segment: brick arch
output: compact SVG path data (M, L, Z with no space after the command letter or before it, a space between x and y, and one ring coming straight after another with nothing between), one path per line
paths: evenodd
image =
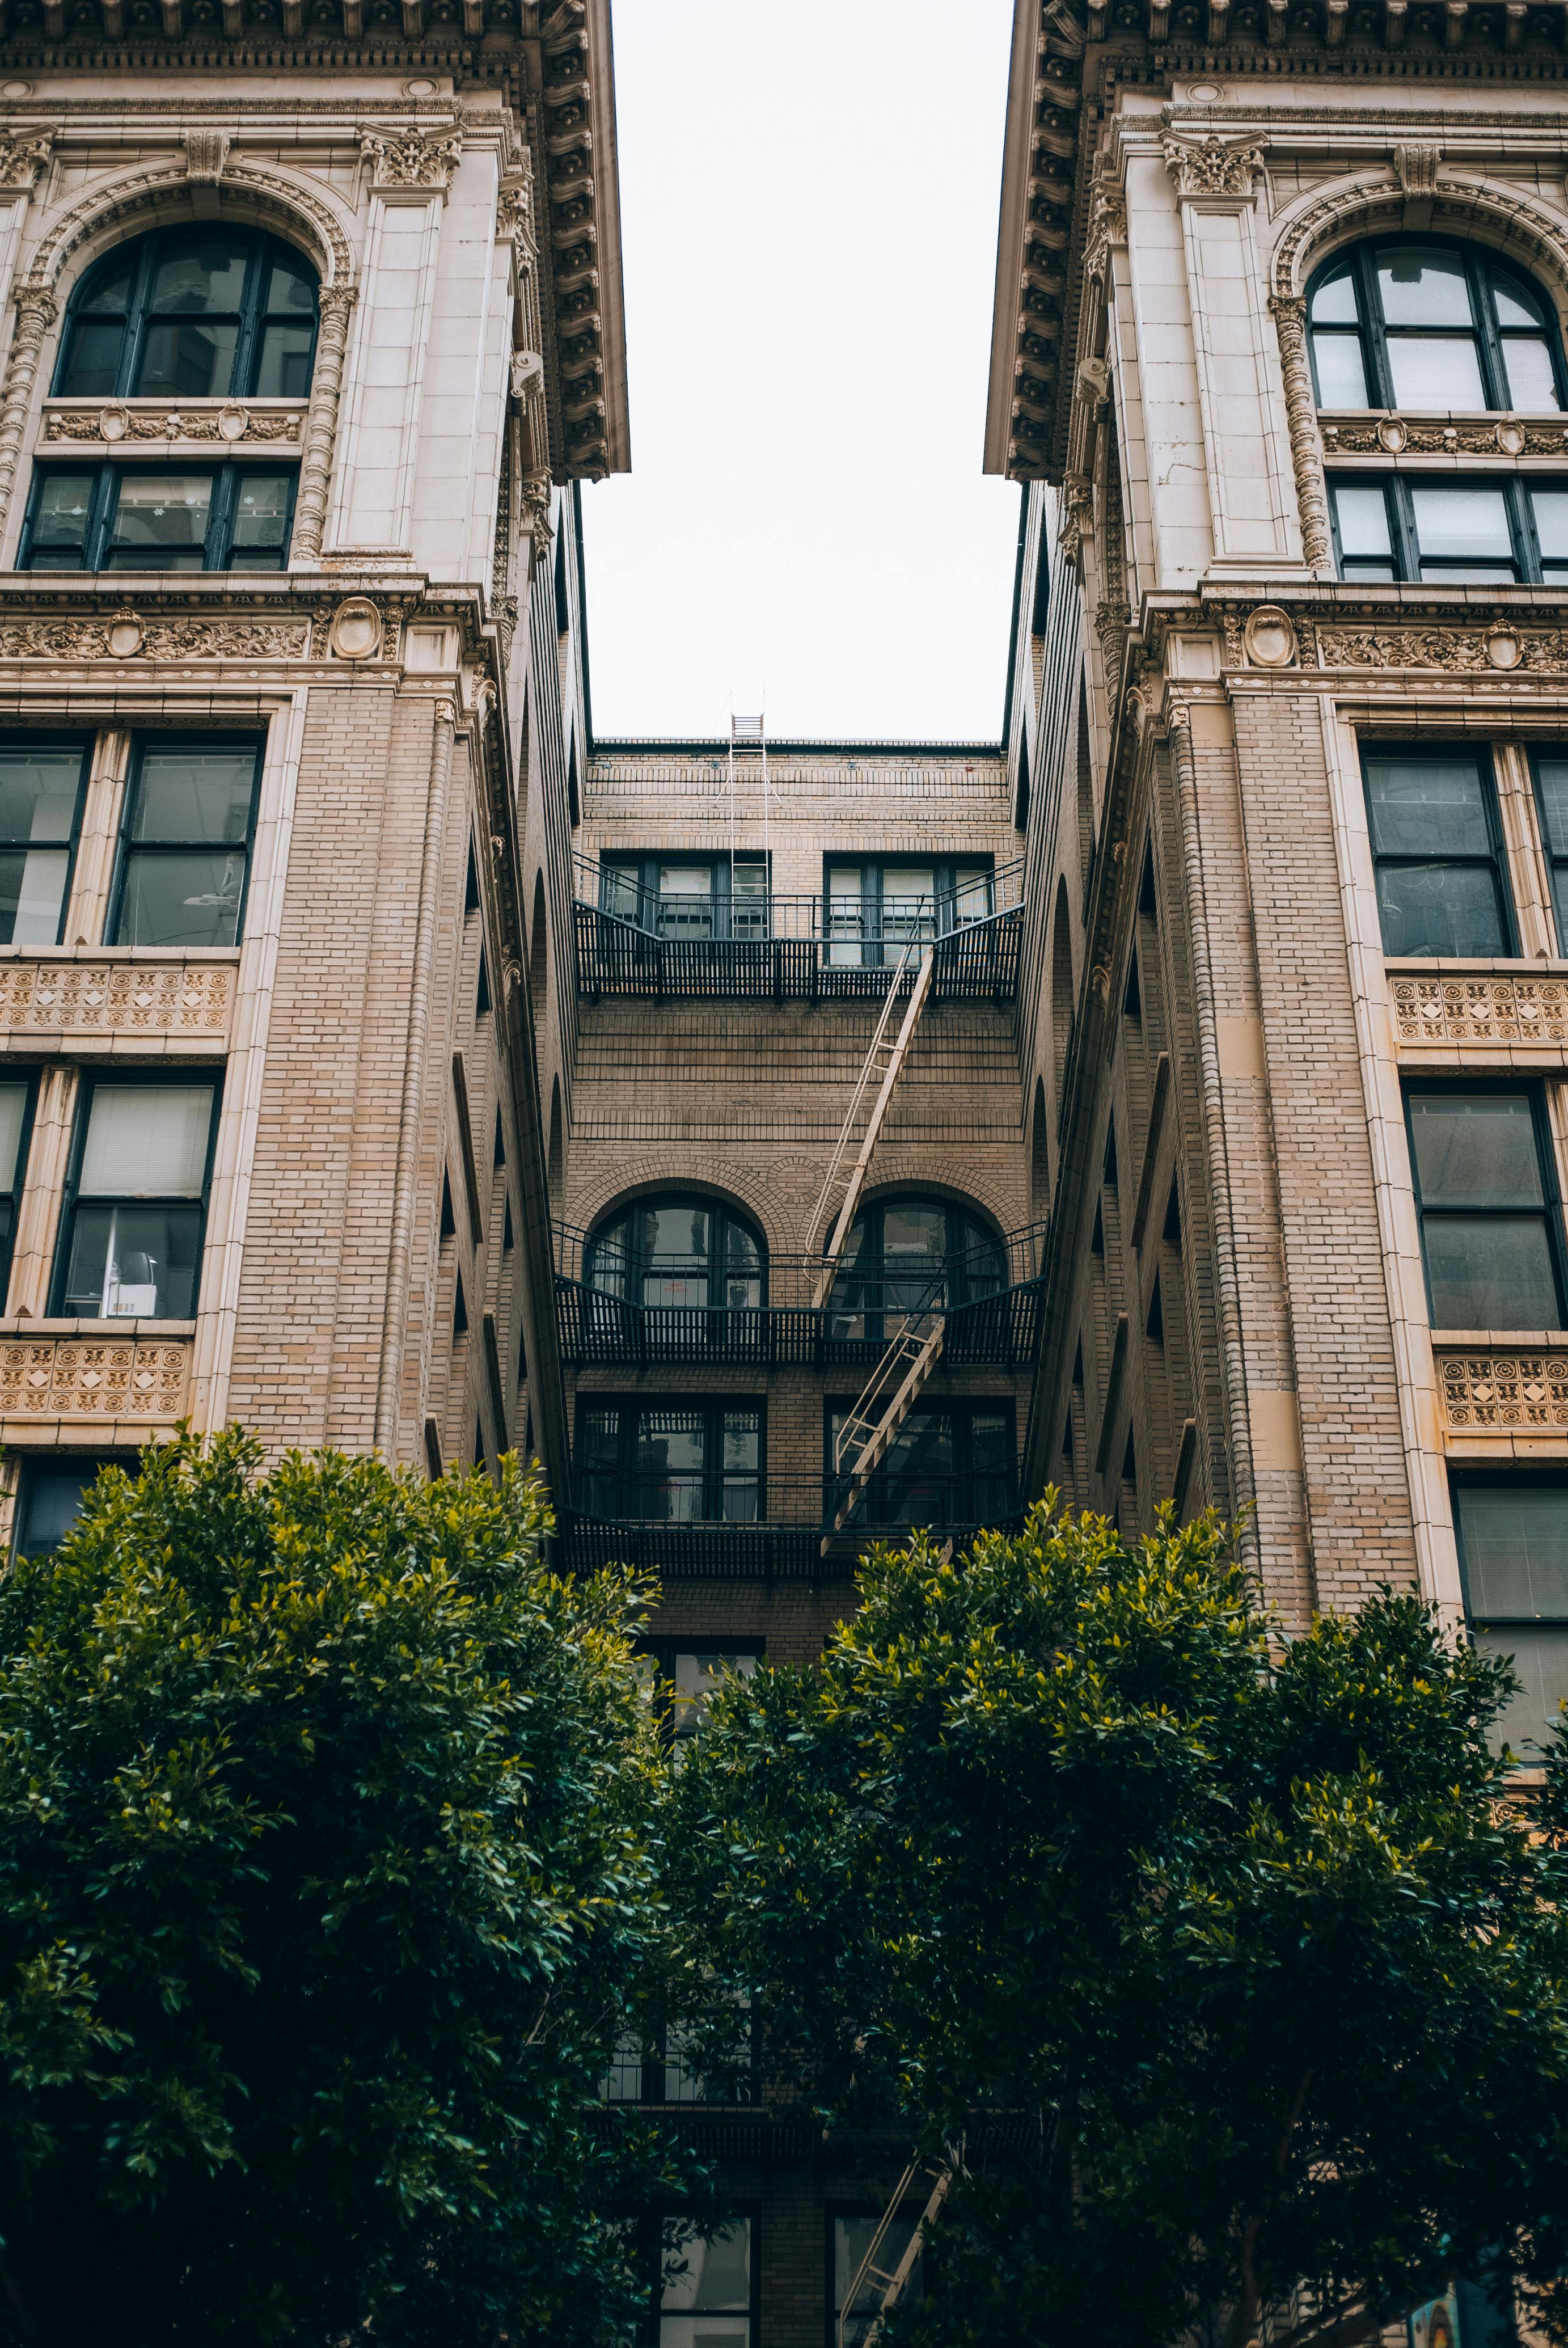
M769 1255L774 1253L761 1217L731 1184L712 1179L711 1170L704 1174L671 1178L665 1173L621 1186L596 1210L583 1230L591 1233L621 1211L643 1200L652 1201L673 1193L702 1199L737 1213L758 1230Z
M972 1160L961 1163L953 1148L934 1146L903 1148L895 1145L878 1152L863 1197L870 1201L916 1192L944 1198L972 1210L992 1224L998 1236L1005 1237L1027 1220L1026 1188L1021 1181L1009 1182ZM799 1245L802 1251L818 1251L825 1242L829 1231L803 1234Z
M710 1146L676 1141L658 1148L650 1147L601 1172L586 1174L583 1189L573 1200L573 1218L584 1231L593 1229L615 1206L658 1189L689 1189L735 1202L760 1230L769 1256L799 1251L779 1196L779 1160L765 1173L753 1159L732 1163ZM819 1165L814 1180L821 1179Z

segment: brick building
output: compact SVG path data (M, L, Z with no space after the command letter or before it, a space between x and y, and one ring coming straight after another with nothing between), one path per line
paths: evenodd
M1003 739L980 746L767 741L755 720L720 742L594 741L589 718L577 486L628 466L609 0L9 0L0 14L0 1449L13 1540L50 1545L95 1467L189 1419L441 1467L536 1450L552 1484L566 1565L628 1558L661 1576L652 1653L681 1734L718 1667L815 1653L872 1531L1007 1521L1050 1481L1134 1529L1161 1499L1250 1512L1246 1540L1286 1621L1410 1581L1523 1668L1516 1740L1568 1694L1568 1274L1562 1211L1568 1022L1568 403L1563 0L1016 0L985 465L1025 484ZM898 2163L891 2147L822 2142L768 2104L716 2107L668 2047L621 2052L608 2099L667 2103L727 2165L738 2220L649 2318L666 2348L824 2348Z

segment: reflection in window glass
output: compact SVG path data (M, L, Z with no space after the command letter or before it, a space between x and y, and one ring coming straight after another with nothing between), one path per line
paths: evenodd
M1336 485L1332 491L1341 551L1341 571L1343 576L1390 581L1396 576L1386 495L1381 486Z
M16 1219L25 1167L23 1143L30 1101L31 1085L27 1080L0 1082L0 1310L4 1310Z
M1414 1177L1420 1216L1432 1326L1482 1331L1520 1331L1562 1326L1557 1254L1535 1103L1530 1093L1411 1091L1408 1107Z
M664 2250L661 2262L659 2305L659 2348L750 2348L752 2291L750 2220L740 2217L712 2235L690 2238L679 2233Z
M87 273L72 299L53 390L57 397L120 396L201 399L239 396L303 398L308 392L315 332L316 281L303 255L263 232L216 225L158 230L119 249Z
M1460 1485L1455 1496L1467 1611L1477 1646L1508 1659L1522 1685L1495 1732L1528 1761L1538 1757L1528 1748L1543 1741L1568 1699L1568 1485Z
M1491 784L1474 755L1436 753L1366 756L1364 762L1368 817L1385 951L1390 956L1484 956L1508 953L1510 942Z
M57 1310L77 1317L188 1319L195 1313L208 1154L215 1097L212 1085L130 1085L98 1080L91 1087L77 1172L62 1231L63 1274Z
M0 745L0 944L52 945L59 942L73 849L88 766L87 746L77 743Z
M191 474L126 475L120 480L105 567L129 569L202 569L213 484L211 473Z
M79 1514L84 1498L105 1467L117 1466L134 1476L138 1470L136 1454L102 1456L55 1455L46 1458L30 1458L24 1463L17 1505L15 1543L18 1555L32 1557L49 1554L59 1546Z
M1568 954L1568 757L1548 753L1537 754L1533 765L1542 837L1550 870L1559 954Z
M139 751L127 796L124 831L126 847L113 942L120 944L222 947L236 943L246 876L260 746L206 746L194 742L144 746Z
M1449 582L1510 581L1516 575L1505 493L1501 487L1431 485L1411 481L1409 492L1423 579L1447 579Z
M650 1309L702 1313L716 1306L731 1312L761 1307L765 1301L765 1259L759 1238L741 1218L720 1202L676 1194L640 1202L598 1227L585 1251L585 1280L594 1291Z
M836 2215L833 2220L831 2291L834 2347L839 2340L841 2319L850 2311L841 2333L846 2348L858 2348L881 2305L885 2286L868 2279L851 2304L851 2293L881 2222L880 2215ZM918 2221L915 2214L899 2214L890 2223L875 2263L883 2274L895 2272L907 2252ZM922 2296L922 2269L918 2256L899 2303L906 2309L918 2304Z
M1530 414L1561 410L1563 378L1554 326L1543 304L1522 278L1482 248L1402 237L1360 247L1327 265L1308 293L1309 338L1319 406L1325 408L1398 407L1431 413L1518 409Z
M758 1409L700 1401L684 1405L592 1404L579 1411L577 1457L587 1513L620 1520L683 1523L760 1521L762 1511L762 1415Z

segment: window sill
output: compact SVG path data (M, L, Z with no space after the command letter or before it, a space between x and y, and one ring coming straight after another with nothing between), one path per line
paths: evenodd
M176 945L91 945L78 942L71 945L0 944L0 963L48 963L80 962L166 965L172 962L215 965L236 964L240 958L240 946L202 948Z
M1417 957L1408 954L1385 957L1385 969L1390 974L1445 974L1484 975L1495 973L1509 976L1547 976L1568 979L1568 959L1542 956L1445 957Z
M123 1318L112 1319L0 1317L0 1342L37 1339L87 1338L100 1341L129 1339L140 1342L173 1343L193 1337L197 1325L194 1319L165 1320Z
M1433 1329L1430 1334L1434 1352L1505 1353L1511 1354L1568 1349L1568 1328L1545 1331L1512 1331Z

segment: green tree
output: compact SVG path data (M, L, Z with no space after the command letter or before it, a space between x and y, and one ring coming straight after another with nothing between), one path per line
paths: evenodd
M0 2330L42 2348L276 2341L481 2342L524 2334L587 2344L623 2338L634 2302L618 2215L660 2203L678 2182L634 2128L605 2137L587 2108L629 2000L656 1955L658 1915L649 1804L661 1763L631 1658L642 1595L616 1576L573 1585L541 1562L548 1520L537 1486L516 1468L428 1484L362 1458L293 1457L263 1477L254 1444L234 1433L151 1451L138 1479L106 1472L60 1551L0 1579Z
M1052 1495L1016 1538L985 1535L948 1562L923 1541L867 1560L861 1612L831 1638L820 1673L765 1670L725 1692L672 1795L693 1966L756 1991L781 2090L792 2078L830 2124L878 2125L928 2155L962 2143L965 2167L936 2229L923 2304L895 2320L923 2344L1171 2341L1194 2325L1243 2348L1268 2311L1276 2340L1353 2342L1460 2275L1543 2284L1568 2261L1568 2133L1563 1751L1533 1828L1511 1804L1489 1735L1511 1684L1503 1667L1448 1639L1416 1598L1391 1594L1286 1643L1212 1519L1126 1546L1105 1520L1057 1513Z

